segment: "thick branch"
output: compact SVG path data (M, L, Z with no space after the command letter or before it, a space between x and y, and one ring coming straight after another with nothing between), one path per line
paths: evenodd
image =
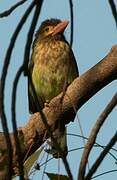
M111 50L111 52L101 61L96 65L89 70L78 78L76 78L73 82L67 89L66 94L61 105L61 100L62 93L60 94L56 97L52 99L49 105L49 107L45 107L43 110L47 120L50 127L53 132L56 128L56 124L59 120L66 124L73 120L75 116L73 105L77 110L95 94L104 87L111 82L116 79L117 79L117 46L114 46ZM43 123L42 123L40 114L38 112L34 114L30 117L30 118L26 125L23 127L18 129L18 134L22 149L22 157L20 158L24 159L27 152L30 148L30 154L29 152L28 156L34 152L37 148L41 146L44 141L44 138L46 133L46 129ZM0 167L3 167L0 171L3 171L4 166L5 167L3 162L6 157L6 147L4 143L4 137L1 132L0 139L0 152L2 152L0 158ZM16 164L16 159L15 148L14 150L13 163L13 167L15 167L17 163ZM14 143L12 133L11 136L12 143Z

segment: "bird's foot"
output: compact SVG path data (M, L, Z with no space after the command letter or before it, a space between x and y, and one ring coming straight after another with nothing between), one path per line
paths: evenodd
M49 105L50 101L48 100L46 100L45 104L44 102L44 107L49 107Z

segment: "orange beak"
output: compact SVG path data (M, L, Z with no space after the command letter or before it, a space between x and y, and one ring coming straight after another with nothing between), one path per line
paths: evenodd
M53 35L53 36L57 34L57 33L64 32L65 28L68 26L69 22L70 21L63 21L61 22L54 27L52 35Z

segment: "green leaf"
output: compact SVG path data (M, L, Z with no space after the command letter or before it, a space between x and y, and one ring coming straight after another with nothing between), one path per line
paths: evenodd
M35 162L39 157L39 156L44 148L43 146L42 148L40 148L36 151L30 156L28 158L25 162L24 165L24 169L26 176L28 174Z
M49 173L46 172L46 174L50 180L57 180L59 176L59 179L61 180L69 180L69 177L68 176L59 174Z

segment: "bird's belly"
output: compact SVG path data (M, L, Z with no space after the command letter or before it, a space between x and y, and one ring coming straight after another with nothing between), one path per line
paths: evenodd
M36 67L36 63L33 69L32 76L33 85L34 83L35 87L38 96L42 96L41 97L45 103L46 100L50 100L57 95L63 90L64 82L65 82L66 70L67 72L65 65L61 65L61 67L58 63L58 67L57 67L53 65L53 67L49 65L44 65L42 66L41 64L37 66Z
M71 61L69 54L69 49L68 45L64 43L64 47L63 44L61 44L57 45L57 49L54 45L54 49L53 47L49 48L46 45L44 49L45 50L36 51L34 59L35 59L34 65L32 73L32 80L35 87L36 93L37 91L37 96L42 98L44 103L46 100L50 100L61 92L62 92L64 84L65 84L65 80L68 74L68 68L70 64L70 66L75 62ZM72 80L75 78L73 74L73 77L70 77L70 81L74 81ZM69 82L69 77L67 78L68 82ZM73 71L75 71L74 68Z

